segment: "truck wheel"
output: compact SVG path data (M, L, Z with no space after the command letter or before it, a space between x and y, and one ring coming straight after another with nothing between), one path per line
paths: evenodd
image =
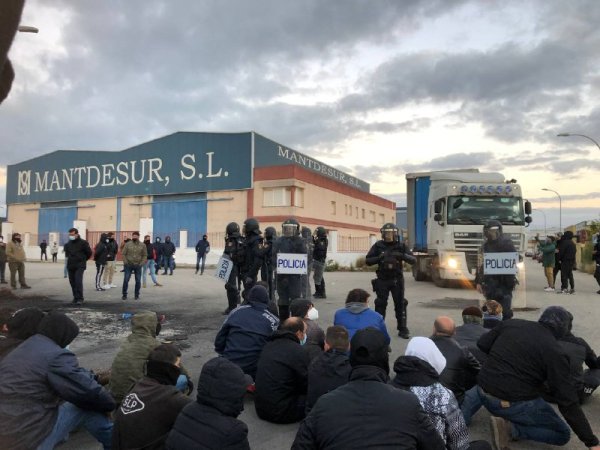
M448 287L449 283L449 281L441 278L440 273L439 264L437 259L435 259L431 268L432 280L437 287L444 288Z
M418 269L417 264L412 265L412 271L414 279L419 282L428 280L427 279L427 275L425 273Z

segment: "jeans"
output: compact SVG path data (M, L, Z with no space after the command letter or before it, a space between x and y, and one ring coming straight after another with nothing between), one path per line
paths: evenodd
M164 266L164 270L163 274L167 274L167 269L169 269L171 275L172 273L173 275L174 263L174 258L171 254L171 256L163 256Z
M513 439L525 439L560 446L565 445L570 439L570 429L566 422L560 418L551 406L541 398L530 400L506 403L503 407L503 401L486 393L478 386L478 392L481 402L492 415L504 418L511 423L511 432Z
M155 261L152 259L146 261L146 263L143 267L142 273L142 277L144 285L146 284L147 276L147 272L149 272L152 280L155 285L159 283L158 282L156 278L155 267Z
M460 406L466 425L469 426L471 422L472 418L478 411L482 405L480 397L478 391L477 392L478 387L474 385L474 387L466 391L462 402Z
M200 273L203 274L205 268L206 254L207 253L197 253L196 271L197 273L200 268ZM201 266L200 264L201 261Z
M0 262L0 281L5 282L5 276L6 262L4 261L5 262Z
M571 289L575 289L574 283L573 270L574 264L570 261L563 261L561 264L561 290L567 290L570 283Z
M96 263L96 276L95 280L96 288L97 290L101 288L101 281L105 269L105 265Z
M57 253L52 253L52 262L55 263L57 262Z
M132 273L134 274L135 282L134 294L135 298L139 297L141 285L141 266L137 265L124 265L124 278L122 292L122 294L125 298L127 296L128 286Z
M72 289L73 297L73 301L80 302L84 301L83 292L83 276L86 268L76 268L74 269L68 269L68 275L70 284Z
M83 410L70 403L66 402L59 406L57 419L52 431L39 446L37 450L52 450L60 443L68 439L69 433L82 426L102 444L105 450L109 450L111 446L113 422L107 416L101 413L97 412Z

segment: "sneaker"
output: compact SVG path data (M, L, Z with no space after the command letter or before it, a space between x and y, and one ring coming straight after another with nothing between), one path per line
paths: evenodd
M138 300L141 298L139 296L135 296L134 299L134 300Z
M101 287L97 287L96 290L97 291L105 291L105 289Z
M551 287L548 287L544 288L544 291L547 292L554 292L555 290L555 289Z
M21 285L21 289L31 289L31 286L27 285Z
M142 287L142 288L146 288L147 286L145 282L143 282Z
M575 290L574 289L570 289L572 290L568 290L570 291L568 292L570 295L574 295L575 294Z
M101 287L106 290L107 290L111 288L112 286L113 285L106 284Z
M155 287L162 287L163 285L157 282L157 283L154 284Z
M409 329L403 329L398 331L398 336L404 339L410 339Z
M556 292L558 294L562 294L567 293L567 290L563 290L557 289Z
M111 289L112 288L116 288L118 286L114 284L110 284Z
M500 417L490 416L490 424L492 439L494 443L497 450L509 450L509 444L512 439L510 424L511 423Z
M125 295L123 295L122 298L122 300L127 300L127 296Z

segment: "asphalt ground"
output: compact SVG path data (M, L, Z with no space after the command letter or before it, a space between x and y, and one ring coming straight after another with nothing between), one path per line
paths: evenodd
M213 269L207 269L203 276L195 275L192 268L178 267L173 276L159 275L159 281L164 287L154 287L149 279L149 287L142 289L141 300L132 300L133 279L130 288L130 301L121 301L121 287L101 292L93 290L95 269L91 263L85 275L85 301L82 307L70 307L71 296L68 281L63 278L63 267L61 263L31 262L26 264L26 276L32 290L14 290L15 297L0 296L0 306L37 306L45 310L58 309L66 312L80 325L81 333L70 347L78 356L81 366L92 369L108 368L117 352L121 341L128 335L130 324L120 316L146 308L166 315L166 320L159 338L168 341L176 341L182 348L183 362L196 382L203 364L215 355L213 348L214 338L224 318L221 313L226 306L225 290L222 284L212 276ZM598 286L591 275L575 272L576 295L560 295L544 292L545 284L542 267L529 259L526 263L526 278L521 282L516 295L526 302L527 308L516 312L515 317L536 320L544 307L561 304L574 314L574 333L583 337L597 350L600 337L600 329L597 325ZM428 282L416 282L407 273L406 282L406 297L409 301L408 312L409 327L412 336L430 336L436 315L450 315L460 324L462 308L480 303L481 297L475 290L457 287L439 288ZM343 306L347 292L353 288L362 288L370 292L373 272L336 272L325 274L328 299L314 301L319 311L319 324L323 329L332 324L334 312ZM251 399L247 399L245 410L239 418L248 424L250 445L254 449L289 449L299 425L273 425L257 418ZM404 352L407 342L391 333L396 329L391 298L386 322L392 338L390 359L391 363ZM471 439L490 439L488 412L483 408L474 418L470 429ZM96 449L101 448L84 430L72 435L62 449ZM595 431L600 436L600 393L583 408ZM513 449L544 449L552 446L523 441L512 444ZM565 449L581 449L585 446L573 435ZM121 285L124 274L117 271L114 284Z

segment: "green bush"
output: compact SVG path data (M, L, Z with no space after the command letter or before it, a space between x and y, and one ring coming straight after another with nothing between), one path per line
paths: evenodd
M327 272L331 272L338 271L339 269L339 264L333 260L331 259L326 262L326 263L324 271Z
M593 245L591 242L587 242L581 249L581 261L584 263L588 263L592 262L592 259Z

